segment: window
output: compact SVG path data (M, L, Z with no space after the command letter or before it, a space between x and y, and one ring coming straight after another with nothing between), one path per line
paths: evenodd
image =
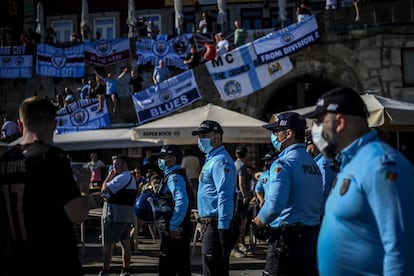
M71 20L60 20L58 21L53 21L51 22L51 26L54 30L56 34L56 41L61 43L65 42L69 42L71 39L71 35L74 31L74 22Z
M94 26L94 30L95 38L106 39L112 39L116 38L117 34L116 33L115 23L116 21L114 17L108 17L104 18L96 18L93 20ZM99 35L96 34L100 33L99 34Z
M155 14L151 14L149 15L141 15L139 16L145 17L146 22L144 23L148 24L149 21L152 21L154 25L155 29L159 30L159 34L163 34L162 26L161 17L159 14L153 15Z
M402 48L401 53L402 64L402 68L403 86L414 86L414 72L413 68L414 62L414 48Z
M241 12L242 26L247 29L261 29L263 28L263 24L262 20L263 16L263 9L242 9Z
M195 32L195 31L197 28L198 27L194 25L195 23L195 16L194 12L184 12L183 29L183 33L190 33Z

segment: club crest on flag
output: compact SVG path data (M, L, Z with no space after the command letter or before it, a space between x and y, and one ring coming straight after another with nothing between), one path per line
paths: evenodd
M66 56L61 54L57 54L53 56L51 60L52 65L57 68L63 68L65 66L66 62Z

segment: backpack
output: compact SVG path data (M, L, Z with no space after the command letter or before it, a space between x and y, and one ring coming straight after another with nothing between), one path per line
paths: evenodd
M137 217L142 220L149 222L154 222L162 218L168 221L171 219L174 210L175 204L173 197L170 191L166 193L162 192L167 184L168 179L170 175L174 173L179 174L184 178L186 182L186 188L188 196L189 194L189 188L190 186L184 171L185 170L179 169L174 171L173 171L164 176L162 181L157 191L149 190L143 192L137 199L135 203L134 210ZM188 214L190 214L190 207L188 210Z

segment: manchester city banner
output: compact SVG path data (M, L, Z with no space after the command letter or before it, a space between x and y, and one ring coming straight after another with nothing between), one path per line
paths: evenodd
M110 66L110 65L122 62L127 61L131 58L130 47L130 43L128 38L117 38L108 40L104 39L92 41L85 42L85 56L86 62L97 65L102 66Z
M277 31L271 33L252 42L255 50L258 56L258 60L259 64L263 64L274 61L283 57L290 55L311 44L318 40L320 36L315 16L312 15L302 22L295 23Z
M58 134L103 128L111 125L109 114L105 101L103 108L99 111L99 104L97 98L92 98L90 99L81 99L69 104L66 106L58 110L56 116L57 123L56 132Z
M166 80L157 85L133 94L132 97L138 120L138 124L141 124L169 114L186 106L202 98L197 86L192 69L187 71Z
M33 60L33 55L27 55L25 52L26 46L7 46L5 47L0 47L0 78L32 78Z
M37 44L37 54L36 71L37 75L41 76L45 76L63 78L77 78L84 77L85 73L84 50L84 45L80 44L75 46L60 48L47 44Z
M192 33L185 33L168 40L167 35L158 35L156 41L151 38L142 38L138 39L136 43L137 65L149 64L154 65L158 65L158 60L163 59L166 65L183 69L187 69L189 67L182 62L190 52L191 45L190 40L192 37Z
M258 62L257 57L254 51L252 44L248 43L224 55L206 63L205 64L216 87L223 101L233 100L242 97L246 96L265 87L275 80L286 74L293 69L289 57L285 57L262 65Z

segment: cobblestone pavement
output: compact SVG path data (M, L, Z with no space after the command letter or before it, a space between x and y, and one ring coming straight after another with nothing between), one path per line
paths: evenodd
M139 249L134 251L131 261L131 272L135 275L157 275L159 239L152 240L151 236L140 233L137 240ZM101 242L99 238L100 233L99 229L90 228L86 227L86 243L83 251L79 242L79 245L82 253L80 258L87 275L97 275L102 267L102 251ZM260 242L254 246L254 256L241 258L230 257L231 275L260 275L264 265L266 245L264 242ZM201 245L198 241L195 246L194 254L191 259L193 275L201 275ZM122 264L120 256L121 251L118 245L114 250L111 266L112 275L119 275ZM246 240L248 245L248 237Z

